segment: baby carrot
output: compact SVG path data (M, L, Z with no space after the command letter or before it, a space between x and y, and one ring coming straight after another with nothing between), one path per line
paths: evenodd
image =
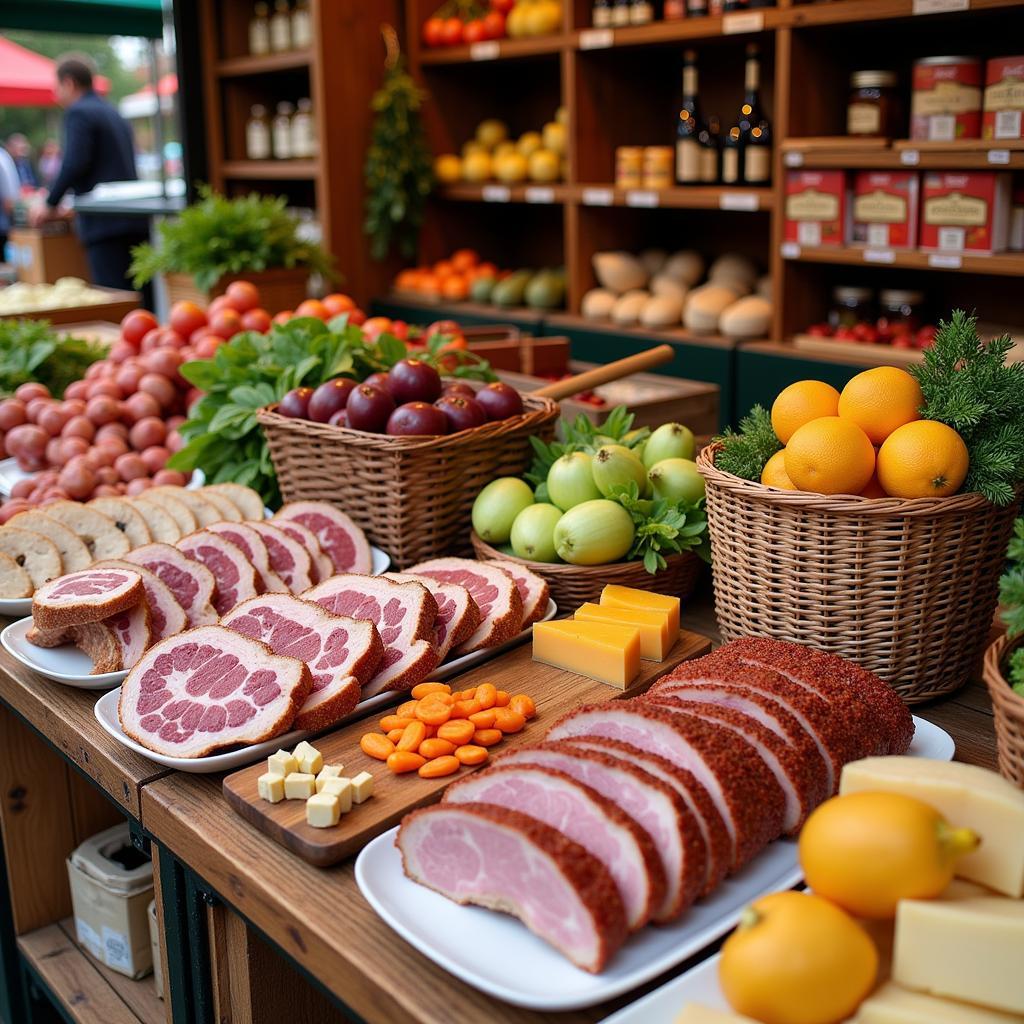
M395 751L395 744L385 736L377 733L366 733L360 739L360 749L368 756L378 760L387 760Z
M417 700L409 700L398 707L395 713L400 717L407 718L413 718L415 714L415 709L417 705Z
M504 707L508 705L510 701L510 696L507 691L500 690L496 691L495 706L498 707Z
M454 773L459 769L460 763L454 756L448 755L435 758L428 761L419 767L418 774L424 778L440 778Z
M486 747L494 746L500 742L502 738L501 730L488 728L490 729L478 729L475 733L473 739L473 743L479 746Z
M496 713L494 723L494 727L498 729L504 734L515 733L521 731L525 727L526 721L525 717L519 712L506 708L499 708Z
M438 693L451 694L451 688L449 684L437 682L424 682L413 687L411 691L411 696L415 699L420 699L432 693Z
M408 717L396 715L388 715L379 720L380 730L386 733L393 729L400 728L404 729L411 722L416 719L411 716Z
M494 706L497 694L496 687L490 683L484 683L477 687L475 698L484 710Z
M536 708L534 702L531 697L525 694L519 694L512 696L509 702L509 707L513 710L517 711L527 719L532 719L536 714Z
M401 738L395 747L399 751L411 751L415 752L427 737L426 732L427 732L426 725L420 721L414 721L405 727Z
M497 713L496 709L489 708L478 712L469 716L469 720L477 729L491 729L494 725Z
M395 750L386 760L387 767L395 774L401 774L416 771L426 763L426 759L419 754L409 751L399 751Z
M483 709L478 701L474 699L457 701L453 707L452 713L452 717L457 718L466 718Z
M430 760L436 758L453 754L457 746L448 740L436 738L431 738L423 740L416 752Z
M439 702L424 700L417 706L416 716L419 721L428 725L439 726L448 721L452 713L452 708Z
M469 743L474 735L475 727L473 723L464 719L454 719L442 724L438 729L437 738L451 742L457 746Z
M487 761L489 757L489 753L484 747L471 744L467 744L456 748L453 756L462 764L470 766L482 764Z
M387 732L387 738L393 743L397 743L401 738L405 730L402 728L396 728Z

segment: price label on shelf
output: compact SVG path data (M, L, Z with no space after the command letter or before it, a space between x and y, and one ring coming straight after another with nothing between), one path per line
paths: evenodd
M555 193L553 188L533 186L525 189L524 198L527 203L538 204L552 204L555 200Z
M969 0L913 0L912 11L913 15L925 15L969 10L970 5Z
M928 265L933 268L940 269L952 269L954 270L962 268L962 256L955 254L930 254L928 258Z
M903 165L912 166L918 165L920 161L920 154L918 150L914 149L907 149L900 152L900 160Z
M988 151L988 163L996 165L1008 165L1010 162L1010 151L1006 149L992 149Z
M658 192L650 190L628 190L625 196L625 202L627 206L639 208L657 208L660 204L660 197Z
M509 187L500 185L485 185L482 190L482 197L485 202L506 203L510 201L511 197L511 191Z
M614 202L614 193L612 189L602 188L584 188L581 199L583 205L592 206L612 206Z
M719 197L719 208L723 210L752 212L759 209L759 198L757 194L746 192L726 192Z
M867 248L863 250L863 258L865 262L890 264L895 261L895 254L893 250L889 249L873 249Z
M780 252L783 258L788 259L798 259L801 254L801 249L800 245L791 241L781 243Z
M500 45L498 41L494 40L487 40L471 44L470 49L470 59L476 61L484 61L496 59L500 56Z
M803 166L804 162L804 153L797 151L786 151L783 158L785 166L791 168L798 168Z
M759 32L764 29L764 16L763 11L750 11L724 14L722 18L722 34L737 34Z
M581 50L588 50L608 48L614 45L614 34L612 29L605 28L582 30L579 35L579 46Z

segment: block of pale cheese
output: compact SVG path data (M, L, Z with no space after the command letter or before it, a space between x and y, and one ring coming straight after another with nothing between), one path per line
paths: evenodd
M316 792L321 792L326 780L340 777L343 769L343 765L325 765L319 772L316 777Z
M298 762L300 773L316 775L323 768L323 760L319 751L306 741L301 741L292 753Z
M968 764L908 757L875 757L849 763L842 770L840 793L869 790L901 793L915 797L935 808L954 826L971 828L981 837L980 848L956 861L956 875L981 883L1005 895L1017 898L1024 896L1024 792L996 773Z
M636 677L640 669L640 633L636 627L572 619L534 623L533 631L533 659L602 681L623 689Z
M1021 1016L939 998L910 990L890 981L879 988L861 1004L851 1024L1016 1024L1020 1024Z
M663 613L600 605L592 603L585 603L576 610L574 617L578 620L602 622L635 627L640 631L641 659L659 661L664 660L673 644L669 634L667 618Z
M338 777L334 777L324 780L323 785L318 788L318 792L333 796L339 799L341 813L348 813L351 809L353 801L354 791L352 780L348 778Z
M680 602L679 598L621 585L608 584L603 588L600 600L600 606L618 607L650 612L661 612L666 616L670 637L673 643L678 636L680 625Z
M979 888L960 883L947 890L938 900L903 900L897 906L892 972L893 980L908 988L1018 1014L1024 1015L1024 901L970 891Z
M284 778L284 789L286 799L306 799L315 793L315 775L308 773L293 772Z
M364 770L352 778L353 794L353 802L360 805L373 795L373 776Z
M318 793L308 798L306 802L306 819L308 824L313 827L320 828L330 827L338 824L341 812L339 799L335 796L325 793Z
M675 1024L758 1024L753 1019L727 1011L712 1008L692 1002L685 1005L675 1020Z
M299 770L297 760L290 752L283 750L279 750L274 754L269 756L267 760L267 773L274 775L278 775L284 777Z
M271 803L281 802L285 797L284 777L273 773L269 772L258 777L258 793L261 798Z

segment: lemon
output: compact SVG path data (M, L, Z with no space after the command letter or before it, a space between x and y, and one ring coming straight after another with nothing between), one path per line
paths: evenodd
M496 146L493 151L492 156L495 160L510 153L517 154L518 150L516 144L511 141L503 141Z
M514 38L523 37L526 33L526 19L528 15L528 5L520 1L509 14L506 23L506 31L509 37Z
M539 182L549 182L558 181L560 174L560 161L557 154L548 149L541 148L536 150L530 155L528 163L528 173L531 180Z
M462 161L456 154L444 154L437 157L434 162L434 173L439 182L446 184L452 184L461 180L463 171Z
M478 142L474 140L469 140L461 147L462 156L465 158L475 153L481 153L485 155L489 155L489 150Z
M528 163L526 157L518 152L512 152L497 158L494 162L494 173L499 180L507 184L515 184L525 180L528 173Z
M561 24L562 16L561 4L556 0L538 0L527 8L527 13L524 17L524 24L526 35L537 36L550 34L558 30Z
M566 135L565 127L561 124L557 122L550 122L544 125L542 135L543 144L544 148L553 152L559 155L564 155Z
M492 176L492 160L486 152L480 151L471 153L463 160L463 176L466 181L473 182L484 182Z
M490 150L506 140L508 136L507 126L501 121L497 119L488 119L480 123L476 130L476 141L483 146Z
M532 153L541 148L543 144L541 134L535 131L530 131L523 134L519 139L517 143L517 149L523 156L528 158Z

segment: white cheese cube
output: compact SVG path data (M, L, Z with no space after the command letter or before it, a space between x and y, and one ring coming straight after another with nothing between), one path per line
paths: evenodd
M323 758L319 751L306 741L301 741L292 752L298 763L300 772L315 775L323 768Z
M340 777L343 769L343 765L325 765L316 776L316 791L321 792L323 788L323 783L328 779Z
M351 810L353 798L353 788L351 779L339 777L325 779L321 787L318 779L318 792L337 797L340 803L341 813L346 813Z
M892 982L883 985L862 1003L854 1020L854 1024L1012 1024L1021 1020L1018 1016L942 999L908 990Z
M281 802L285 796L284 777L269 772L258 777L258 793L261 798L271 803Z
M318 793L308 798L306 802L306 820L311 827L324 828L333 826L338 823L341 811L339 798L325 793Z
M362 771L352 779L353 793L353 802L360 805L373 795L373 777L369 772Z
M284 778L284 790L286 799L306 799L315 794L315 778L313 774L294 772Z
M267 773L273 775L284 777L299 770L298 762L294 756L285 750L279 750L275 753L267 758Z

